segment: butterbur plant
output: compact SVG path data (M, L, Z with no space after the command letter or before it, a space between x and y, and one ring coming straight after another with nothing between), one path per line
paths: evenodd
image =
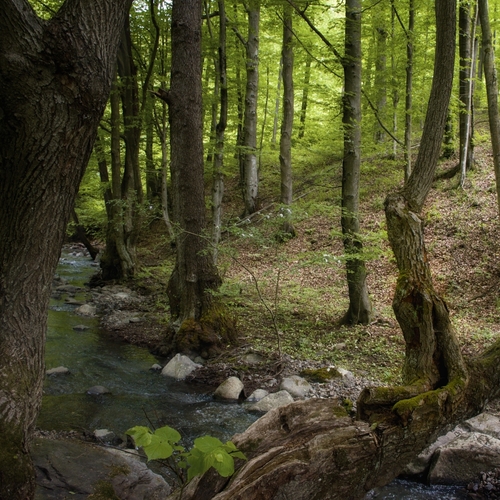
M230 441L223 443L218 439L211 436L205 436L195 439L193 447L187 452L183 446L178 444L181 439L179 432L168 426L161 427L153 432L147 427L141 426L136 426L125 432L132 437L136 446L143 448L148 460L170 460L174 463L172 468L182 482L185 476L181 473L181 469L187 469L187 482L199 475L202 475L212 467L223 477L230 477L234 472L234 458L246 459L245 455Z

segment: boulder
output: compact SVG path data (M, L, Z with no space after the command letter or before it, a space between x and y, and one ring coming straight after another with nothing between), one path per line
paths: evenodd
M485 434L500 439L500 419L498 416L488 413L482 413L468 420L463 423L463 427L472 432L477 432Z
M162 375L174 378L178 380L183 380L190 374L195 370L202 366L195 363L188 357L179 353L174 356L162 370L161 373Z
M243 384L239 378L233 376L230 377L218 386L213 395L217 398L232 400L238 400L244 388Z
M100 447L76 440L36 438L32 447L32 455L36 470L37 484L35 500L52 500L58 498L67 498L82 500L92 497L103 498L104 491L108 494L107 498L118 498L122 500L162 500L170 494L171 488L162 477L154 473L141 461L139 456L131 450L124 451Z
M269 394L269 392L263 389L256 389L246 400L246 402L257 402L261 400Z
M292 396L285 390L282 390L275 393L272 393L266 396L262 399L248 408L251 411L267 412L273 409L288 405L294 401Z
M302 398L306 396L312 390L312 386L304 378L294 375L283 379L280 385L280 389L288 392L292 397Z
M83 304L75 309L75 313L82 316L93 317L97 316L97 310L95 306L88 304Z
M428 477L429 484L465 484L476 479L480 472L487 471L500 466L500 440L488 435L475 432L458 437L437 450L433 457Z

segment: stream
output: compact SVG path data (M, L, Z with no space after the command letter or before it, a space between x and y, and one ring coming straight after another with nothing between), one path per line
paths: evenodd
M188 442L203 434L209 434L223 440L228 440L236 433L244 431L258 417L244 410L241 405L215 401L211 396L212 388L189 385L163 376L158 372L150 369L154 363L164 365L165 361L153 356L147 349L110 339L99 329L99 319L74 315L77 305L66 302L66 294L62 293L60 298L52 298L49 311L46 350L46 369L64 366L70 370L70 375L52 375L46 377L41 410L37 425L42 429L59 431L109 429L117 435L123 435L127 429L135 425L155 426L168 425L177 429ZM82 287L96 270L88 258L81 256L74 256L64 250L57 271L58 276L69 284ZM98 385L106 387L111 393L97 396L87 395L87 389ZM78 301L85 302L89 295L83 291L74 297ZM89 328L82 331L73 330L78 324Z
M99 329L99 319L79 316L73 312L78 305L67 302L67 295L63 293L58 297L52 298L50 304L45 358L47 369L63 366L70 370L70 374L46 376L41 412L38 421L38 427L45 430L66 431L75 430L92 432L97 429L109 429L119 436L123 435L127 429L135 425L155 426L168 425L178 430L188 443L199 436L209 434L223 440L228 440L236 433L242 432L258 417L244 410L241 405L216 401L212 397L212 388L190 385L165 377L150 369L154 363L164 365L165 361L154 356L146 349L110 339ZM453 500L466 498L463 488L450 486L429 486L395 479L391 484L368 493L367 499L390 500ZM60 259L57 274L68 284L83 288L74 298L82 303L88 300L89 294L84 290L84 285L97 270L89 258L65 248ZM97 385L105 386L111 393L95 396L87 394L87 389ZM73 328L81 325L89 328L81 331Z

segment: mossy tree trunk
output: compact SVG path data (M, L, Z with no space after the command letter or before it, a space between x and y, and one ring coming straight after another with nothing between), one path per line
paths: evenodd
M212 293L220 286L221 281L211 256L210 239L206 232L206 214L204 186L204 164L202 128L201 49L201 0L174 0L172 10L172 52L171 85L168 91L161 89L156 94L169 104L173 217L177 225L176 246L177 256L174 270L170 278L167 290L172 318L173 345L185 350L202 348L196 338L203 337L205 324L217 325L218 321L212 316L219 313Z
M12 500L30 499L34 497L35 480L29 450L41 400L44 375L44 348L47 315L52 282L65 232L80 182L92 150L98 124L109 95L120 36L130 0L67 0L49 21L39 19L28 2L23 0L3 0L0 21L0 178L0 351L2 355L0 361L0 498Z

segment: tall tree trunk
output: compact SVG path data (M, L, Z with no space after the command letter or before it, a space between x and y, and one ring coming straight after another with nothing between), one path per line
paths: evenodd
M459 52L460 56L459 85L459 97L461 105L459 120L460 152L460 186L464 186L466 175L466 171L472 167L472 158L473 154L472 147L472 107L473 73L474 61L473 63L476 17L472 22L471 15L471 6L470 2L461 2L459 5Z
M310 81L311 71L312 57L309 53L307 56L304 77L300 117L300 122L298 134L298 139L304 138L306 117L308 101L308 96Z
M404 173L405 183L411 175L412 167L412 156L411 152L412 144L412 109L413 65L413 43L415 16L414 0L409 0L409 5L407 39L407 44L406 49L407 53L406 70L405 101L405 171Z
M343 124L344 128L344 149L342 187L342 214L341 221L345 253L347 257L346 267L349 296L349 308L342 321L347 324L366 324L370 321L372 310L366 283L366 269L362 254L363 250L359 232L359 187L361 155L361 0L346 0L345 54L343 62L344 68Z
M172 350L184 351L209 349L213 344L222 345L230 341L235 329L227 313L223 312L215 300L212 292L218 288L221 281L210 255L208 241L204 234L206 224L204 182L201 65L201 0L174 0L172 7L172 49L171 84L169 92L161 89L156 94L169 104L172 191L173 195L173 214L178 227L176 242L177 257L174 270L170 278L167 290L172 318L170 329Z
M120 92L123 114L123 132L120 131L119 111L115 108L114 113L112 136L112 172L113 198L116 202L113 210L113 217L108 223L108 229L106 239L106 247L100 263L103 280L130 278L135 274L136 266L136 241L140 223L138 205L142 203L143 195L139 163L139 152L141 129L139 94L137 82L137 69L133 60L130 27L128 19L123 33L118 55L118 74L121 82L116 86L116 92ZM123 175L121 175L120 142L123 134L125 145L125 154L123 166ZM112 95L116 107L118 96Z
M273 148L276 146L277 134L279 119L279 114L281 95L281 84L283 77L283 58L280 58L278 76L277 94L276 95L274 115L273 126L273 131L271 140L271 144ZM267 66L267 74L268 78L267 92L269 92L269 66Z
M260 7L260 0L250 0L247 11L248 17L248 37L245 45L246 51L246 70L247 78L246 82L245 101L243 132L243 148L244 160L243 164L244 178L243 194L244 202L244 217L253 213L258 209L258 192L259 186L258 169L257 146L257 104L259 76L259 62L258 58L259 42Z
M225 4L224 0L218 0L219 20L220 18L219 33L218 64L220 84L220 108L219 119L216 126L216 137L213 171L212 202L212 225L213 263L217 266L218 256L218 247L221 235L222 217L222 202L224 191L224 179L223 170L225 130L227 125L228 105L227 73L226 68L226 23Z
M459 347L450 321L446 304L433 287L430 268L426 255L422 221L418 215L422 208L433 181L445 126L452 86L454 66L456 5L446 0L438 0L436 4L436 49L434 75L419 153L412 173L403 190L387 197L385 207L389 240L395 256L399 271L399 277L393 302L393 308L404 335L406 344L406 353L403 374L404 383L415 388L418 393L448 384L454 379L466 379L466 373Z
M292 8L287 2L283 8L283 45L282 49L283 75L283 118L281 127L280 146L280 177L281 181L280 202L284 205L291 206L293 197L292 160L292 136L294 112L293 55L293 33ZM283 215L285 219L282 230L286 234L290 236L295 236L295 231L291 219L291 211L287 210Z
M388 34L385 22L384 13L380 14L381 19L378 19L375 27L376 35L376 46L377 54L375 64L375 75L374 84L377 97L377 111L382 120L384 116L387 103L387 80L386 76L387 70L387 38ZM384 141L385 135L384 131L378 122L376 122L374 137L375 141L379 143Z
M81 179L91 153L98 124L109 94L120 35L130 0L67 1L49 22L39 19L28 2L21 0L3 0L0 21L0 196L0 380L0 499L23 500L34 498L35 479L29 451L41 400L44 375L44 348L47 315L52 282L65 232Z
M497 72L495 64L494 43L493 36L490 26L488 10L488 0L478 0L478 6L482 32L482 44L484 55L484 72L485 76L488 105L489 124L493 154L494 169L496 182L497 202L500 212L500 118L498 106L498 87Z

